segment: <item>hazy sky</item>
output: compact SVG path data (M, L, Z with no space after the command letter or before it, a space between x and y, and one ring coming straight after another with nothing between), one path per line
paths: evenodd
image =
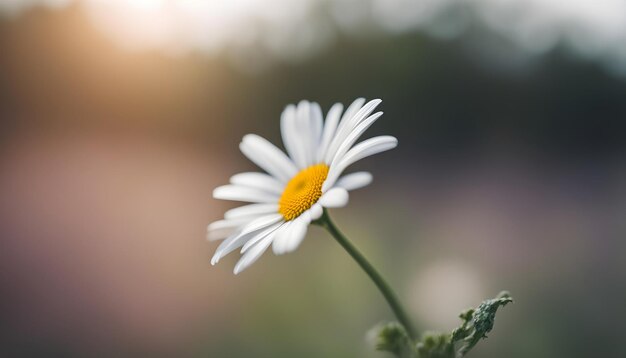
M38 5L61 7L77 3L84 7L96 26L130 48L156 48L172 53L198 51L209 55L225 51L242 61L296 60L314 53L332 41L338 31L357 35L365 27L391 32L426 31L434 36L453 37L465 32L470 24L477 23L511 41L530 54L542 53L560 43L577 55L601 61L619 72L626 73L626 1L620 0L371 0L299 0L236 0L232 1L206 0L0 0L0 11L17 17L25 9ZM250 60L250 54L256 55Z

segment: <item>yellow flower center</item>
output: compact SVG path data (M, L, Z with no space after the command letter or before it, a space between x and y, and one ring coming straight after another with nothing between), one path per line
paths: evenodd
M279 200L279 213L288 221L292 220L296 218L315 204L322 195L322 186L328 174L329 168L326 164L316 164L302 170L291 179L287 184Z

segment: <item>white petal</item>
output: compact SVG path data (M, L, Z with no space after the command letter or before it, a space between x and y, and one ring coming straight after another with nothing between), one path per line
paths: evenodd
M356 99L355 99L346 110L340 121L341 125L340 127L342 127L348 124L349 120L350 119L354 117L362 108L365 103L366 99L361 97Z
M312 132L312 137L314 140L314 144L316 150L319 145L323 128L323 114L320 105L315 102L311 102L311 112L310 117Z
M371 173L367 172L357 172L348 174L338 179L334 187L340 187L345 189L349 191L364 187L370 184L373 178Z
M295 219L287 223L285 228L276 234L273 245L273 252L278 255L294 251L297 248L304 238L311 220L310 214L306 212Z
M284 184L275 178L271 176L264 173L250 172L240 173L233 176L230 179L231 184L250 187L266 191L280 195L284 188Z
M286 246L288 241L291 234L291 227L294 221L293 220L287 222L280 227L276 232L274 240L272 246L273 252L277 255L284 253L284 249Z
M279 222L279 223L272 225L269 227L263 230L258 232L249 240L244 244L241 250L242 254L246 252L247 250L258 242L260 241L268 235L272 234L275 230L279 229L283 224L284 226L284 222Z
M314 148L313 129L311 118L311 104L307 101L303 101L298 104L296 126L298 133L299 140L301 141L304 148L305 168L313 164L315 151Z
M241 226L249 222L251 220L248 218L239 218L237 219L223 220L219 220L212 223L208 225L207 230L207 239L212 241L222 239L227 237L232 234Z
M307 232L308 227L310 223L310 216L304 214L294 220L291 229L291 233L289 238L286 242L284 249L284 253L293 252L298 247L305 237Z
M323 208L319 203L315 203L309 210L311 218L311 220L316 220L320 218L323 212Z
M332 208L345 206L348 202L349 197L348 193L346 189L336 187L329 190L320 198L319 203L324 207Z
M364 132L384 113L380 112L377 112L361 122L357 127L347 136L337 149L333 158L331 164L338 163L344 155L360 137Z
M235 228L250 221L249 219L243 219L239 218L239 219L226 220L226 219L222 220L218 220L208 225L207 229L208 231L224 229L225 228Z
M246 235L238 235L239 231L238 233L232 235L222 242L221 242L211 260L211 264L214 265L219 262L220 259L229 253L245 244L249 240L253 237L254 233L249 233Z
M378 99L369 102L364 106L356 113L350 116L344 115L335 135L325 156L325 163L330 164L333 159L336 155L336 152L340 146L359 124L365 120L370 113L374 110L377 105L382 102Z
M213 196L216 199L238 201L260 203L276 203L278 199L278 195L262 191L258 189L233 185L223 185L214 189Z
M248 267L261 257L262 255L272 242L274 238L274 232L272 232L247 251L237 263L234 269L234 273L237 274L239 273Z
M281 134L284 146L297 167L300 168L305 168L306 164L305 149L304 144L301 140L296 126L297 110L295 105L288 105L282 113L280 125L281 129Z
M332 187L339 176L348 166L363 158L388 150L395 148L397 145L397 139L391 136L380 136L368 139L358 144L348 151L338 163L331 166L327 178L324 183L322 189L323 192Z
M343 161L350 165L357 161L372 155L392 149L396 147L399 141L393 136L384 135L386 136L379 136L368 139L354 146L342 160Z
M280 180L286 182L298 172L297 167L282 151L265 139L257 135L251 134L244 136L240 145L240 149L246 157L270 174Z
M322 137L321 137L317 155L317 163L322 162L327 150L330 143L333 138L344 106L340 103L335 103L331 108L326 116L326 120L324 124Z
M231 209L225 212L224 217L226 219L230 219L245 218L249 220L251 216L253 218L260 215L278 213L279 204L250 204Z
M241 233L238 235L245 235L248 233L264 229L283 220L283 215L276 213L278 214L272 214L258 218L245 225L242 229Z
M365 98L357 98L348 108L344 113L339 122L336 130L334 135L330 142L325 154L324 162L328 164L333 158L337 148L341 142L349 133L349 129L350 119L353 118L356 113L360 111L362 107L365 102Z
M361 109L353 115L347 118L348 119L344 122L348 132L352 131L355 127L359 124L372 113L375 108L383 101L379 99L374 99L365 104Z
M304 158L303 167L307 167L317 163L317 154L323 127L323 115L319 104L302 100L297 106L296 120L297 140L300 142L303 149Z
M275 215L268 215L254 220L244 226L232 235L221 244L216 251L216 252L211 261L213 265L218 262L220 258L238 247L242 246L249 240L253 238L260 230L264 230L279 223L283 220L282 215L277 214Z
M224 239L230 236L237 231L237 227L230 227L228 228L214 229L210 231L207 231L206 239L209 241L215 241Z

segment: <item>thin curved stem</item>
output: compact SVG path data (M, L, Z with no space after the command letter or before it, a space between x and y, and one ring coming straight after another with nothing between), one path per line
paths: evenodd
M375 284L382 294L400 323L402 324L410 337L414 340L416 339L416 332L408 316L399 301L396 295L389 285L384 279L359 251L339 230L331 220L325 208L323 214L317 222L319 224L325 228L359 265L366 273Z

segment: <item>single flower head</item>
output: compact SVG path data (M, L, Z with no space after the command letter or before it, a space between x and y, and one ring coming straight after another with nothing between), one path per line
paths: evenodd
M324 120L320 106L314 102L302 101L297 105L288 105L282 113L280 123L282 138L288 155L260 136L249 134L243 137L240 148L244 155L267 173L249 172L232 176L229 184L214 189L213 196L217 199L239 201L252 203L225 212L224 219L211 223L208 227L209 240L223 239L211 261L215 265L220 258L240 247L243 255L233 270L237 274L255 262L271 245L275 255L294 251L305 237L309 224L321 216L324 208L344 207L348 201L348 191L364 187L372 181L372 175L367 172L357 172L341 176L347 167L361 159L396 147L397 139L391 136L380 136L368 139L354 145L364 132L381 116L382 112L371 113L382 101L377 99L366 103L363 98L358 98L343 113L343 106L338 103L331 107Z

